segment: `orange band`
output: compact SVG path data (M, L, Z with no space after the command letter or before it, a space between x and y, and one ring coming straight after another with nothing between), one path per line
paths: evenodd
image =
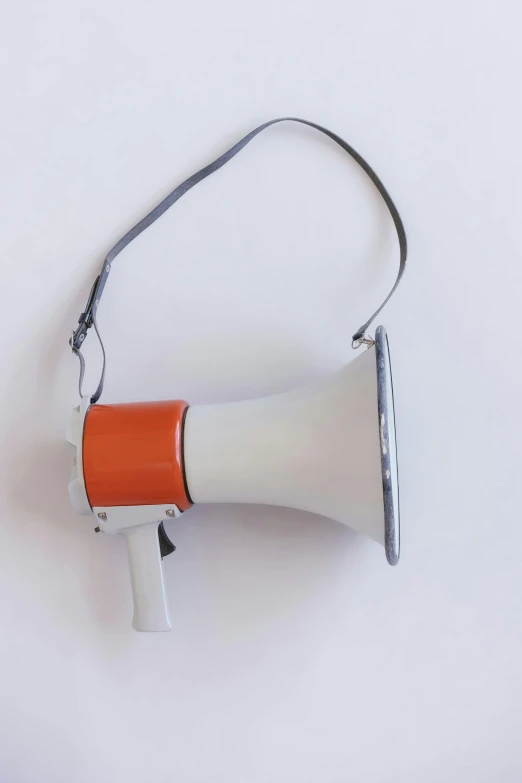
M88 497L92 507L173 504L183 511L192 505L186 487L183 462L183 434L184 420L188 405L185 401L175 401L104 405L93 405L87 414L83 442L83 468Z

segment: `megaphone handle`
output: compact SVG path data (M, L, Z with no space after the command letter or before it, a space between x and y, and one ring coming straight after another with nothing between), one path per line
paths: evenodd
M167 631L172 628L166 597L158 532L159 523L155 522L126 529L122 531L125 536L128 556L134 607L133 628L138 631Z

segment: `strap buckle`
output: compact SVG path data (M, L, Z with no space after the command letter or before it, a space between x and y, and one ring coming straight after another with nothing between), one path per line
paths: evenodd
M72 335L69 343L74 353L78 353L86 337L88 330L92 327L94 322L93 309L95 301L95 296L100 276L98 276L95 281L91 289L84 312L83 311L78 320L79 327L72 331Z

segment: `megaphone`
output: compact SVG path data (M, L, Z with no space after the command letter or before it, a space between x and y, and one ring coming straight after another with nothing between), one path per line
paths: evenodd
M244 503L277 505L320 514L349 526L383 546L390 565L398 563L400 547L399 492L392 378L388 341L384 326L378 326L373 339L365 332L383 305L353 337L353 346L367 348L335 374L319 382L289 392L246 401L192 406L181 400L99 405L104 373L94 396L83 396L70 421L66 437L75 449L68 493L77 513L95 516L97 532L125 535L134 605L133 627L140 631L165 631L171 628L161 559L174 550L162 522L175 518L195 504ZM230 159L263 128L280 120L274 120L256 129L215 162L182 184L119 242L107 257L70 343L81 361L80 394L84 367L80 349L89 326L96 325L95 315L113 258L191 186ZM401 219L385 188L366 162L340 138L313 123L297 120L323 131L349 152L371 176L389 208L399 236L401 263L393 294L404 269L407 245Z
M195 503L248 503L278 505L321 514L351 527L384 546L389 564L396 564L399 557L399 499L392 380L387 336L383 326L377 328L375 344L330 378L293 391L252 400L212 405L189 406L185 401L90 405L87 397L74 412L67 438L77 449L68 491L77 512L96 516L99 529L107 533L123 533L126 537L134 602L134 628L145 632L171 629L162 569L162 553L167 554L169 542L162 521L177 516Z

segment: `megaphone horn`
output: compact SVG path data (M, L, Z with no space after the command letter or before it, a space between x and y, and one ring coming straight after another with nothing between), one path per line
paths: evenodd
M341 138L314 123L298 120L325 133L353 156L370 176L390 210L399 237L400 267L395 285L382 306L354 336L353 347L367 346L365 351L329 378L293 391L253 400L221 404L190 406L183 400L105 405L98 404L103 387L105 367L96 393L85 397L74 411L66 434L75 451L69 489L71 503L80 514L95 515L99 532L124 534L127 545L134 605L133 627L144 632L171 629L161 559L175 549L163 528L163 521L180 515L195 503L248 503L278 505L321 514L347 525L382 545L391 566L398 562L400 545L398 476L392 379L387 335L383 326L377 327L374 340L365 332L398 285L406 262L406 239L402 221L388 193L369 165ZM112 261L119 252L192 186L224 164L262 130L278 120L274 120L254 130L220 158L179 186L109 252L70 343L81 362L80 393L85 365L80 350L88 328L96 323L96 313Z

